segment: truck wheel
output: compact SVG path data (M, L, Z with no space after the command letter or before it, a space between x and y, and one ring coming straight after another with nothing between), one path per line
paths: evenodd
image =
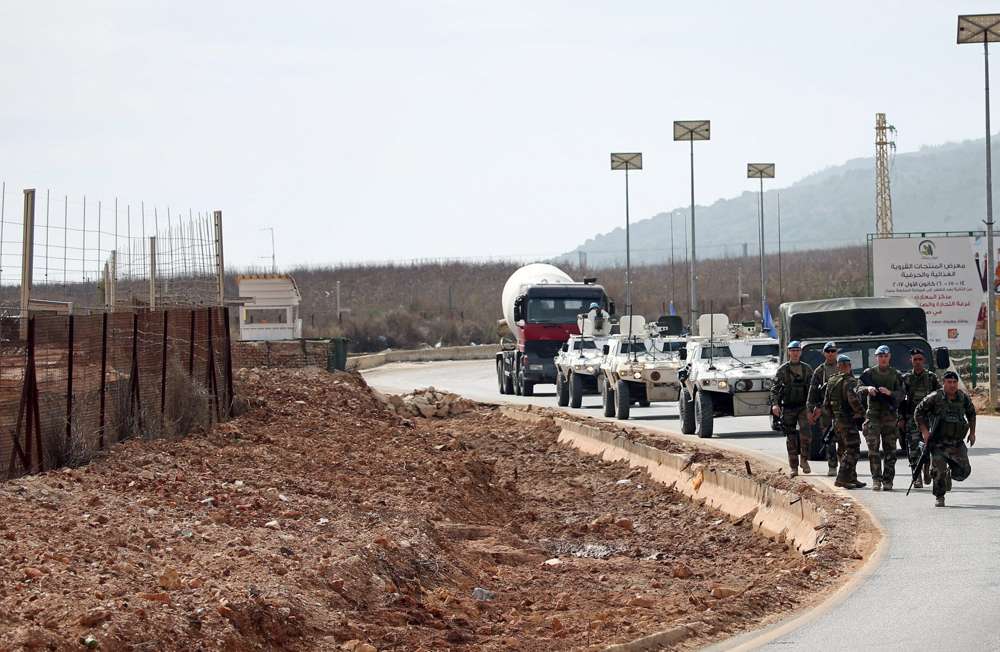
M694 405L690 394L687 389L682 389L679 399L679 410L682 434L694 434L696 429Z
M508 384L503 370L503 364L502 360L498 360L496 365L497 377L499 393L502 395L510 393L507 389Z
M629 417L631 403L629 395L630 391L627 381L619 380L616 387L616 411L618 420L627 420Z
M602 379L601 384L601 390L603 410L603 415L606 417L615 417L616 412L615 405L614 391L610 387L606 379Z
M520 372L515 369L512 373L512 378L514 394L519 396L522 395L522 384L523 378Z
M710 393L705 391L698 391L694 401L695 411L694 409L697 434L700 438L711 438L713 434L714 416L714 407L712 397Z
M583 380L575 373L570 375L569 392L569 406L573 408L580 408L582 404L583 390Z
M561 372L557 372L556 386L557 402L557 406L564 407L569 405L571 399L569 389L565 381Z
M527 381L522 380L522 396L533 396L534 385L535 383Z

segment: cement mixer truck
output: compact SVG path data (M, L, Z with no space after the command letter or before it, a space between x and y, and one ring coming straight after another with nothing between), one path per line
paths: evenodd
M499 393L532 396L536 384L555 383L557 371L554 360L564 342L573 334L579 334L578 316L587 312L592 303L596 303L613 315L614 309L603 288L592 277L577 283L560 269L548 264L535 263L519 268L507 280L502 293L503 319L498 322L501 338L496 357L496 369Z

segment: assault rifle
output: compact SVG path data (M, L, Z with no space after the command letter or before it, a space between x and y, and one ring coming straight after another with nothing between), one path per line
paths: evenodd
M935 417L929 427L930 435L928 442L920 442L921 455L916 464L912 469L910 486L905 494L908 495L922 472L924 466L930 463L930 442L936 438L938 427L941 421L940 417Z

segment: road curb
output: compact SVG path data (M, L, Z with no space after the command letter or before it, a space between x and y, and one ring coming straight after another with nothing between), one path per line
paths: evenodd
M512 406L502 406L501 412L511 418L535 423L552 418L560 429L559 441L570 444L583 452L611 461L625 460L633 467L644 468L654 479L737 520L752 516L754 530L771 539L788 543L803 554L815 549L826 519L825 511L810 500L787 491L773 488L760 481L715 468L703 463L692 463L689 455L672 453L629 439L627 430L612 432L569 419L539 414L526 409Z
M346 367L347 371L358 371L371 369L395 362L418 362L492 359L496 354L497 349L496 345L474 345L470 346L446 347L411 350L398 350L347 357Z

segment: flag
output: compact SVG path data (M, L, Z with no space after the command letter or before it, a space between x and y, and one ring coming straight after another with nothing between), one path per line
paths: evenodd
M777 339L777 331L775 327L769 306L769 304L765 304L765 310L763 320L763 330L767 332L771 337Z
M671 300L669 304L669 315L672 316L676 316L676 310L673 301Z

